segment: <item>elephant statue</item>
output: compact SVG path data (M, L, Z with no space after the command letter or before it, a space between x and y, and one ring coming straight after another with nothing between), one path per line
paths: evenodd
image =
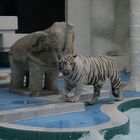
M10 91L13 92L23 93L28 95L35 96L45 95L56 94L57 90L57 78L59 73L58 64L57 64L59 57L60 59L62 55L69 53L73 53L74 36L73 25L70 24L65 22L55 22L52 26L45 30L31 33L26 35L18 40L12 45L10 50L9 53L9 59L11 68L11 72Z

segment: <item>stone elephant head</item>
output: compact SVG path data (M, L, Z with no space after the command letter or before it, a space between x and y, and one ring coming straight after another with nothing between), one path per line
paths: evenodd
M44 31L40 32L38 32L35 34L34 35L33 41L36 42L30 48L30 52L35 56L39 58L48 65L48 64L50 65L57 62L58 59L61 58L62 55L69 53L73 53L74 35L73 29L73 25L63 22L57 22L54 24L48 29ZM44 50L44 56L43 53L42 53ZM43 56L41 57L42 54Z
M73 25L65 22L57 22L53 24L49 29L43 31L46 33L50 34L49 41L48 39L48 44L51 44L48 46L52 47L61 57L64 54L69 53L73 53L74 47L73 49L74 40L74 36Z

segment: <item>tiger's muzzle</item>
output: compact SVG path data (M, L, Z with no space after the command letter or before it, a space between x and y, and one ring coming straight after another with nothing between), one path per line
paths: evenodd
M68 76L70 72L69 70L66 70L62 71L62 72L64 76Z

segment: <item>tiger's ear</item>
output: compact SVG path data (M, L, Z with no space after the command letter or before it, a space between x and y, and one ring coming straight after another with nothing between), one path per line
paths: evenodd
M72 55L75 59L77 56L77 54L72 54Z

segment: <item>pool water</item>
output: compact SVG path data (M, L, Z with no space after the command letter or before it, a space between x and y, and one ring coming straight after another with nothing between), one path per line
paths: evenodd
M89 134L85 136L84 136L77 140L104 140L104 136L99 133L96 129L92 129L94 130L91 130Z
M117 135L111 140L119 140L117 139L122 140L140 140L140 117L139 119L140 113L140 108L135 108L131 109L125 112L125 114L129 117L130 121L130 131L129 135Z
M130 121L130 133L127 135L118 135L114 136L111 140L140 140L140 117L139 119L140 113L140 108L135 108L131 109L123 113L127 115ZM96 131L98 130L92 130L89 135L85 136L84 136L78 140L93 140L95 139L100 140L104 140L103 135L102 135L98 132Z
M93 125L101 124L110 120L110 118L102 112L99 109L101 105L102 104L97 104L93 106L88 106L86 107L86 111L80 112L78 112L66 114L51 116L45 116L38 118L26 120L20 120L13 123L15 123L19 125L34 126L40 127L55 128L74 128L85 127Z

